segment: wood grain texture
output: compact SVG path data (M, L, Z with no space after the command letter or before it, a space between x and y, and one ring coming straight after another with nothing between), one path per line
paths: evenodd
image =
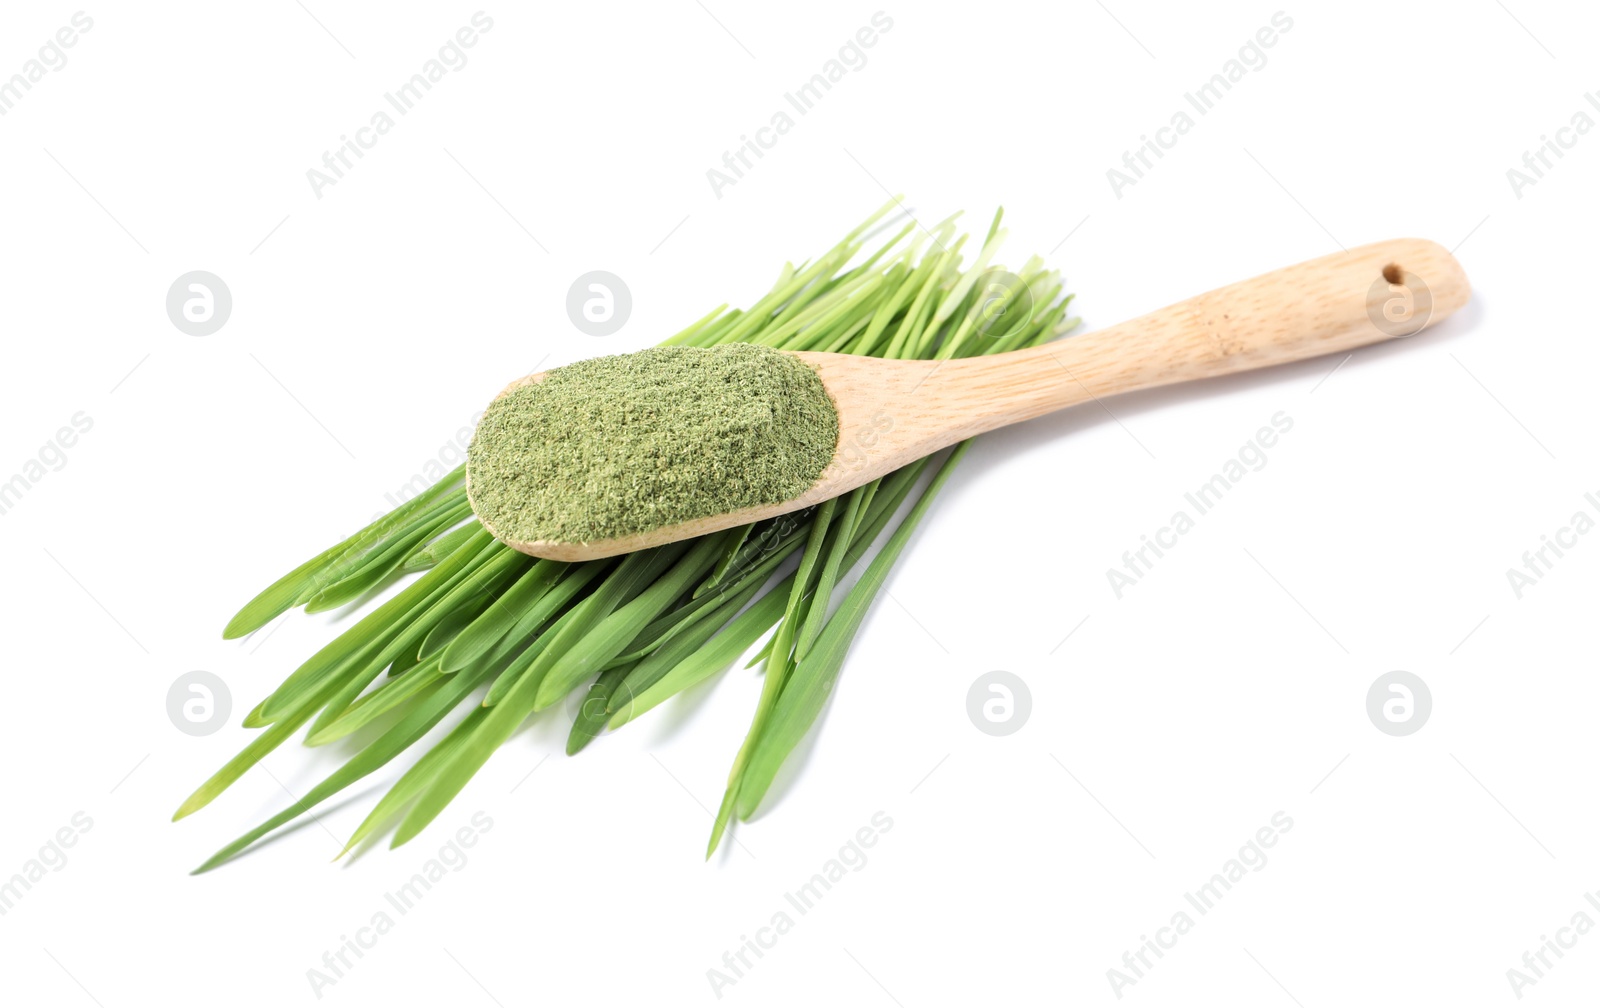
M1078 404L1126 392L1235 373L1348 350L1409 335L1448 316L1469 301L1470 289L1461 265L1441 245L1422 239L1397 239L1351 249L1220 288L1116 326L1012 353L945 361L905 361L804 351L794 354L818 371L839 412L840 436L833 460L808 492L787 501L689 521L622 538L586 543L501 541L524 553L565 561L601 558L726 529L806 507L846 492L960 440ZM514 381L505 391L542 378L539 373Z

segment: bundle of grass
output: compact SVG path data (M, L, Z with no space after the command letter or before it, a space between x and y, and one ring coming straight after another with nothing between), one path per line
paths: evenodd
M566 746L569 754L726 668L768 634L751 665L763 664L764 683L748 735L736 755L706 851L709 858L735 815L745 821L758 809L778 770L819 716L870 605L970 441L804 511L618 557L569 564L527 556L496 541L471 512L462 469L269 586L232 619L223 636L241 638L297 605L312 613L351 604L403 577L420 575L305 662L252 710L243 723L261 734L179 806L175 820L202 808L272 750L309 724L304 743L318 746L367 728L360 751L298 801L218 851L196 871L213 869L422 742L447 717L455 724L403 772L352 835L346 850L392 829L395 847L421 832L529 717L584 689ZM912 222L857 263L874 226L898 203L892 200L815 261L785 267L772 291L744 311L718 307L665 344L704 348L734 343L912 359L947 359L1014 350L1044 342L1074 327L1059 276L1033 257L997 292L985 281L1003 234L997 213L971 265L965 268L954 217L927 231ZM838 590L844 576L865 561L865 569L848 591ZM1031 307L993 324L1008 302Z

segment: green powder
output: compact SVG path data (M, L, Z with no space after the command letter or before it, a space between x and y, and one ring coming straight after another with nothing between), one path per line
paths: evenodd
M760 345L732 343L707 348L671 346L588 360L550 371L541 382L520 387L493 403L481 419L468 453L468 479L474 511L504 540L584 542L617 537L746 507L777 503L800 495L814 483L834 454L839 429L835 406L815 371L794 357Z

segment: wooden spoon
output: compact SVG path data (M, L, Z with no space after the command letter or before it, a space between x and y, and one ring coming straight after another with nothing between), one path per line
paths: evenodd
M506 544L526 554L568 562L602 558L727 529L803 508L842 494L960 440L1084 402L1127 392L1287 363L1411 335L1457 311L1471 296L1463 268L1442 245L1422 239L1395 239L1340 252L1236 283L1099 331L1009 353L941 361L888 359L819 352L794 353L817 371L836 405L841 433L832 461L806 493L785 501L705 517L622 537L591 542L517 541L501 536L486 519L482 524ZM543 378L540 372L518 380L501 393Z

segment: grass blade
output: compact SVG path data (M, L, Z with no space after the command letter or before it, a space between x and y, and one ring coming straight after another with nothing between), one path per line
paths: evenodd
M340 543L311 559L280 578L250 601L230 620L223 633L224 639L235 639L254 631L294 606L307 587L333 565L353 554L357 555L380 544L389 533L401 527L447 494L458 489L465 470L462 466L448 474L424 492Z
M738 790L737 809L740 819L748 819L759 805L781 765L814 723L833 687L849 647L896 559L970 443L965 441L948 455L918 502L871 563L822 632L812 653L797 666L778 699L770 718L748 761Z
M614 714L609 727L614 730L670 697L729 666L763 634L767 632L781 617L786 602L788 578L760 598L717 634L703 647L691 654Z
M708 535L695 541L669 571L658 578L632 600L606 616L595 628L553 663L536 696L535 710L543 709L558 701L580 682L598 672L620 653L637 634L698 579L715 563L731 533Z
M574 755L580 751L604 729L607 721L607 707L612 693L630 671L630 666L623 665L603 671L590 687L574 718L565 749L567 755Z
M461 527L447 532L421 547L402 563L401 573L412 573L426 570L434 566L467 542L479 527L479 523L475 519Z
M538 560L482 614L475 619L446 647L441 659L441 668L447 672L463 668L494 647L569 569L569 565L547 560Z
M382 767L427 733L477 685L468 677L457 677L442 685L436 679L414 709L401 721L289 807L219 850L190 874L200 874L211 870L231 859L268 834L311 810L315 806Z

